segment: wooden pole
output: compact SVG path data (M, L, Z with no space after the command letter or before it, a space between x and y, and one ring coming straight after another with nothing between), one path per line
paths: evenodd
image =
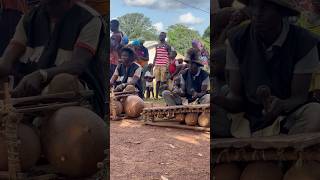
M204 131L209 132L210 130L210 128L201 127L195 126L191 126L183 125L175 124L167 122L150 122L148 121L144 123L147 125L155 126L164 127L176 128L189 130Z
M307 151L303 152L291 151L280 152L269 150L265 150L267 151L260 151L240 152L240 151L220 153L215 153L214 157L213 158L216 163L221 163L238 162L245 161L243 162L254 161L295 161L301 159L301 160L320 161L320 153L317 151L313 151L309 152Z

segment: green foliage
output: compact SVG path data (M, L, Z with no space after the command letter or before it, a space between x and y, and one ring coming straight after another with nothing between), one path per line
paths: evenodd
M144 38L146 40L157 40L156 30L154 26L152 26L152 24L151 20L147 17L140 13L129 13L125 15L120 17L119 18L121 32L122 30L128 37L130 39Z
M210 39L210 26L208 26L205 31L202 37L204 39Z
M185 55L188 49L190 49L192 46L192 40L197 39L195 40L200 40L205 46L208 51L210 48L210 35L209 33L209 38L202 38L198 32L187 27L187 26L180 24L176 24L171 26L168 29L168 34L169 42L168 42L171 46L175 48L178 53Z
M204 33L202 37L202 41L204 45L207 50L210 50L210 26L208 26Z

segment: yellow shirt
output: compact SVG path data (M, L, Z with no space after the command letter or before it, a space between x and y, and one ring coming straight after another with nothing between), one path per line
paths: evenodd
M315 25L313 24L308 21L307 17L302 15L299 20L298 23L300 26L307 29L315 35L320 37L320 23L317 25ZM320 68L318 68L318 70L314 73L313 74L311 82L311 85L309 91L313 91L317 89L320 89Z

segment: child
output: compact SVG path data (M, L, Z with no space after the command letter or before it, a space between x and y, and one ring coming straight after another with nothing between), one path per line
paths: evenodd
M151 73L153 67L152 67L153 65L152 64L148 64L148 68L147 66L148 70L146 72L144 77L146 81L146 89L147 93L146 97L147 99L150 98L150 93L152 94L152 98L154 98L153 80L155 78Z
M176 51L171 51L169 59L170 59L170 63L168 68L169 76L168 80L169 82L169 89L172 89L173 87L173 80L178 76L180 71L181 71L181 68L183 64L183 59L176 59L177 53Z

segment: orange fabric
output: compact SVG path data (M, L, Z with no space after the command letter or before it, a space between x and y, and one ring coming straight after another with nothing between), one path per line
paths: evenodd
M142 67L143 67L149 62L144 60L140 59L142 60L137 60L137 63Z
M1 0L1 3L3 7L3 9L8 9L17 10L24 13L26 12L28 8L27 4L25 0Z

